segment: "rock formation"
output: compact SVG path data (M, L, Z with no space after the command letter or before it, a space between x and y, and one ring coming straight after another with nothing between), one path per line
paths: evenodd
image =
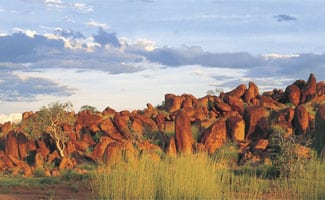
M52 139L44 133L44 137L33 139L27 137L26 127L22 127L24 123L18 124L5 123L0 125L0 172L5 170L14 173L22 173L29 177L36 168L43 168L50 165L54 166L53 169L47 169L49 175L57 175L61 170L75 168L84 161L104 164L111 166L126 160L135 159L141 155L145 154L157 160L163 152L168 156L174 157L180 154L187 155L202 151L212 154L230 140L238 146L238 152L241 156L239 162L263 160L269 157L268 151L271 135L280 131L286 138L294 135L305 136L310 134L318 140L317 146L319 153L324 149L325 127L325 85L323 81L317 83L315 77L312 73L307 81L299 80L292 83L285 90L277 89L260 94L257 85L249 81L248 89L243 83L230 92L223 93L218 96L209 95L199 98L189 94L178 95L172 94L165 94L165 104L156 108L147 103L147 108L143 110L118 112L108 107L103 112L93 112L88 110L77 113L65 113L76 121L73 125L63 124L61 128L68 139L65 145L65 151L66 157L61 158ZM296 151L304 157L308 159L308 149L298 145ZM27 112L22 115L23 122L37 113Z

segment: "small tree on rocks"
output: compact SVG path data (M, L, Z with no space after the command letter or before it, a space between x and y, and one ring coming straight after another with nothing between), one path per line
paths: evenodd
M63 130L63 124L73 125L75 119L74 115L69 115L68 112L72 110L72 106L71 102L63 103L56 102L56 103L51 104L47 107L43 106L40 110L30 117L24 122L25 132L27 132L27 137L37 139L41 138L44 133L51 137L54 141L59 154L62 158L65 157L64 152L65 147L68 140L68 138Z

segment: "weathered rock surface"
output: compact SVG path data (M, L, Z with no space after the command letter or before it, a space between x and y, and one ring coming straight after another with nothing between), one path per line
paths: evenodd
M187 110L182 110L176 115L175 124L175 137L177 150L183 154L187 155L193 153L194 138L193 137L191 127L190 117L186 111Z
M227 134L226 124L224 120L218 120L209 127L203 134L203 136L201 142L205 147L210 155L211 154L212 154L226 142Z
M307 130L309 123L309 119L308 112L305 106L301 105L295 109L294 121L293 124L294 124L295 130L297 134L305 134Z
M165 94L165 104L154 108L149 102L144 110L126 111L117 112L108 106L103 112L93 112L88 110L77 113L70 112L66 115L76 120L72 125L64 124L60 126L68 140L62 144L65 156L60 156L54 141L45 132L41 138L35 139L28 137L24 131L26 127L8 122L0 125L0 172L5 170L14 174L23 174L30 177L36 168L44 168L54 165L53 169L45 169L48 175L56 176L60 174L60 170L71 169L76 169L80 163L84 161L105 164L110 167L120 162L126 162L147 155L154 160L159 160L162 153L174 157L180 154L187 155L202 151L212 154L230 139L237 144L240 157L238 163L242 163L248 160L259 162L269 158L270 135L275 132L281 132L286 139L296 133L300 137L311 135L317 142L317 149L320 153L325 145L325 81L317 82L315 77L312 73L307 81L297 80L287 87L285 92L281 89L276 89L259 94L259 89L255 83L249 81L248 88L243 83L230 92L222 93L218 96L210 95L199 98L189 94L176 95L172 94ZM302 157L308 159L311 152L303 146L297 145L295 151ZM21 115L23 121L37 113L26 112Z

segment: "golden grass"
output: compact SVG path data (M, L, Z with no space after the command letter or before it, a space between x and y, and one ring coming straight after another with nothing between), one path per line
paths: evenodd
M205 154L201 153L188 156L180 156L176 158L166 158L160 161L154 161L148 157L144 156L136 162L119 165L109 170L95 173L90 180L90 184L94 193L94 198L103 199L325 199L325 164L318 160L311 160L303 171L292 178L267 178L268 167L263 168L249 167L246 166L235 169L229 165L229 156L219 156L212 158ZM234 173L240 171L243 173Z

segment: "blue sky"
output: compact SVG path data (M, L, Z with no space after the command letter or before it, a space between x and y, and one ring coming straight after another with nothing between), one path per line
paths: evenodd
M199 97L205 95L206 91L216 87L228 90L238 85L253 80L264 90L283 87L297 79L307 79L310 73L315 73L318 80L325 80L325 14L325 2L321 0L298 1L290 0L124 0L69 0L0 0L0 16L2 20L0 27L0 113L6 114L34 110L53 101L72 101L77 111L83 104L91 104L103 110L107 105L117 109L142 109L148 101L154 104L162 103L165 93L191 93Z

